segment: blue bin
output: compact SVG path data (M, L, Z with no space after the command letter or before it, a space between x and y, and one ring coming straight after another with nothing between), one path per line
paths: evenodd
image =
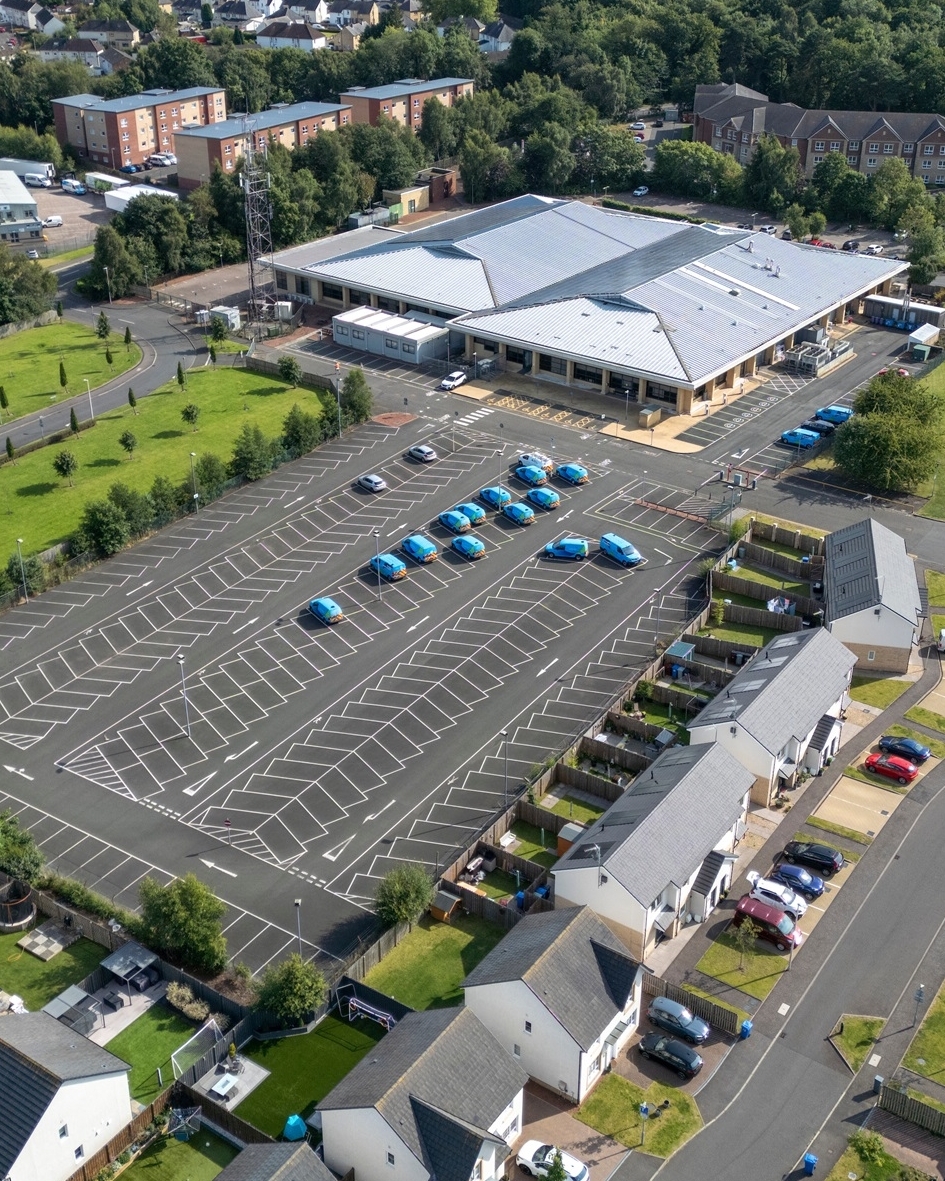
M745 1040L750 1037L753 1026L752 1020L747 1019L742 1022L739 1036L741 1040Z
M813 1176L818 1160L818 1159L814 1154L806 1153L803 1159L804 1176Z
M550 892L549 886L542 886L537 888L535 892L537 897L544 899L548 899Z
M515 896L516 905L519 910L524 910L525 900L525 891L519 891Z

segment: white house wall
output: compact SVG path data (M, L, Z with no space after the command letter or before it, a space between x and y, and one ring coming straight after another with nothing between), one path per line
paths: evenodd
M849 642L859 645L877 648L884 647L911 648L915 625L894 612L880 608L880 615L875 614L874 608L868 609L833 621L830 626L831 634L841 642Z
M64 1082L7 1176L12 1181L66 1181L84 1162L98 1152L133 1119L127 1072L120 1073Z
M597 865L586 868L572 868L565 866L554 872L556 907L589 905L637 959L643 959L643 942L646 930L646 908L633 898L617 880L605 871L599 875Z
M523 1114L524 1092L520 1090L501 1115L488 1130L495 1135L501 1137L510 1146L519 1136L523 1127ZM486 1181L501 1172L505 1156L498 1158L496 1145L485 1145L482 1174L484 1181Z
M354 1168L357 1181L428 1181L429 1173L408 1147L375 1109L371 1107L345 1110L328 1110L321 1112L325 1164L341 1177L350 1169ZM388 1161L388 1153L392 1153L394 1158L393 1166Z

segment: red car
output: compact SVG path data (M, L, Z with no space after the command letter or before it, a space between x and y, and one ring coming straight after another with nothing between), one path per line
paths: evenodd
M865 762L865 768L869 772L895 780L902 785L912 782L918 774L918 767L906 759L899 756L878 752L869 755Z

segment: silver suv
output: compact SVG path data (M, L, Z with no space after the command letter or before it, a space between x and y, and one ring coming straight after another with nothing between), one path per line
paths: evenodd
M781 883L763 878L757 871L749 871L746 876L752 888L750 892L751 897L792 916L795 920L799 920L806 912L808 904L803 898L789 887Z

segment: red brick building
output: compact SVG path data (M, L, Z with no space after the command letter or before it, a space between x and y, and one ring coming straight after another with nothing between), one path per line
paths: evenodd
M472 79L447 77L426 81L411 79L401 80L388 85L369 88L354 88L340 95L340 102L352 108L354 122L375 125L382 114L416 131L420 128L424 103L430 98L435 98L445 106L453 107L458 99L474 93L475 85Z

